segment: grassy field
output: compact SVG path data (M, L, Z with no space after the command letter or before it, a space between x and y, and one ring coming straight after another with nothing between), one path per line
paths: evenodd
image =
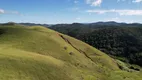
M0 25L0 80L142 80L142 72L140 71L131 71L123 70L119 69L118 65L118 61L111 58L107 55L100 51L90 46L89 45L78 40L63 34L54 31L40 26L34 26L28 27L20 25ZM127 67L125 64L120 62L119 66Z

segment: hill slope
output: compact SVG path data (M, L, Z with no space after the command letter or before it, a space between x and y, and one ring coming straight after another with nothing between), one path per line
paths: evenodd
M103 23L96 23L92 24L76 24L64 25L62 24L51 27L50 28L65 34L69 35L85 42L106 53L114 57L123 61L142 66L142 31L142 25L140 24L121 24L117 23L113 24Z
M123 66L124 67L128 67L124 64L111 58L102 52L80 41L68 36L62 34L51 30L40 26L26 27L19 25L0 25L0 80L95 80L99 79L100 80L130 80L141 80L142 76L141 71L137 72L129 69L127 70L121 70ZM132 71L130 72L127 71Z

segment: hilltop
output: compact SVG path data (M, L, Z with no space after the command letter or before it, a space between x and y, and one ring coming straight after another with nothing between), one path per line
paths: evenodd
M142 78L142 72L130 69L128 65L118 60L114 59L110 57L106 54L87 44L81 41L60 33L41 26L31 26L29 27L17 24L15 25L8 24L10 25L0 25L0 80L131 80L141 80Z

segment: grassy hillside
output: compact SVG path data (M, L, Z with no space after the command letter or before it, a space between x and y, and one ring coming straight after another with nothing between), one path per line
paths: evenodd
M6 24L4 25L0 25L0 80L121 80L141 80L142 78L142 72L140 71L130 70L125 64L120 61L115 60L111 58L107 55L100 51L80 41L68 36L40 26L37 26L27 27L15 24Z
M126 24L112 23L114 24L106 23L96 23L92 24L76 24L64 25L62 24L51 27L50 28L65 34L69 35L85 42L106 53L114 57L123 61L142 66L142 31L142 25L140 24Z

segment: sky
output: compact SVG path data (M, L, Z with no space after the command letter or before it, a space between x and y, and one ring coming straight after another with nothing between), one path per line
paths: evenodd
M67 23L72 23L76 22L81 23L89 23L103 21L114 21L118 22L135 23L142 23L142 0L0 0L0 23L13 22L21 23L22 22L27 23L25 22L32 23L50 24Z

